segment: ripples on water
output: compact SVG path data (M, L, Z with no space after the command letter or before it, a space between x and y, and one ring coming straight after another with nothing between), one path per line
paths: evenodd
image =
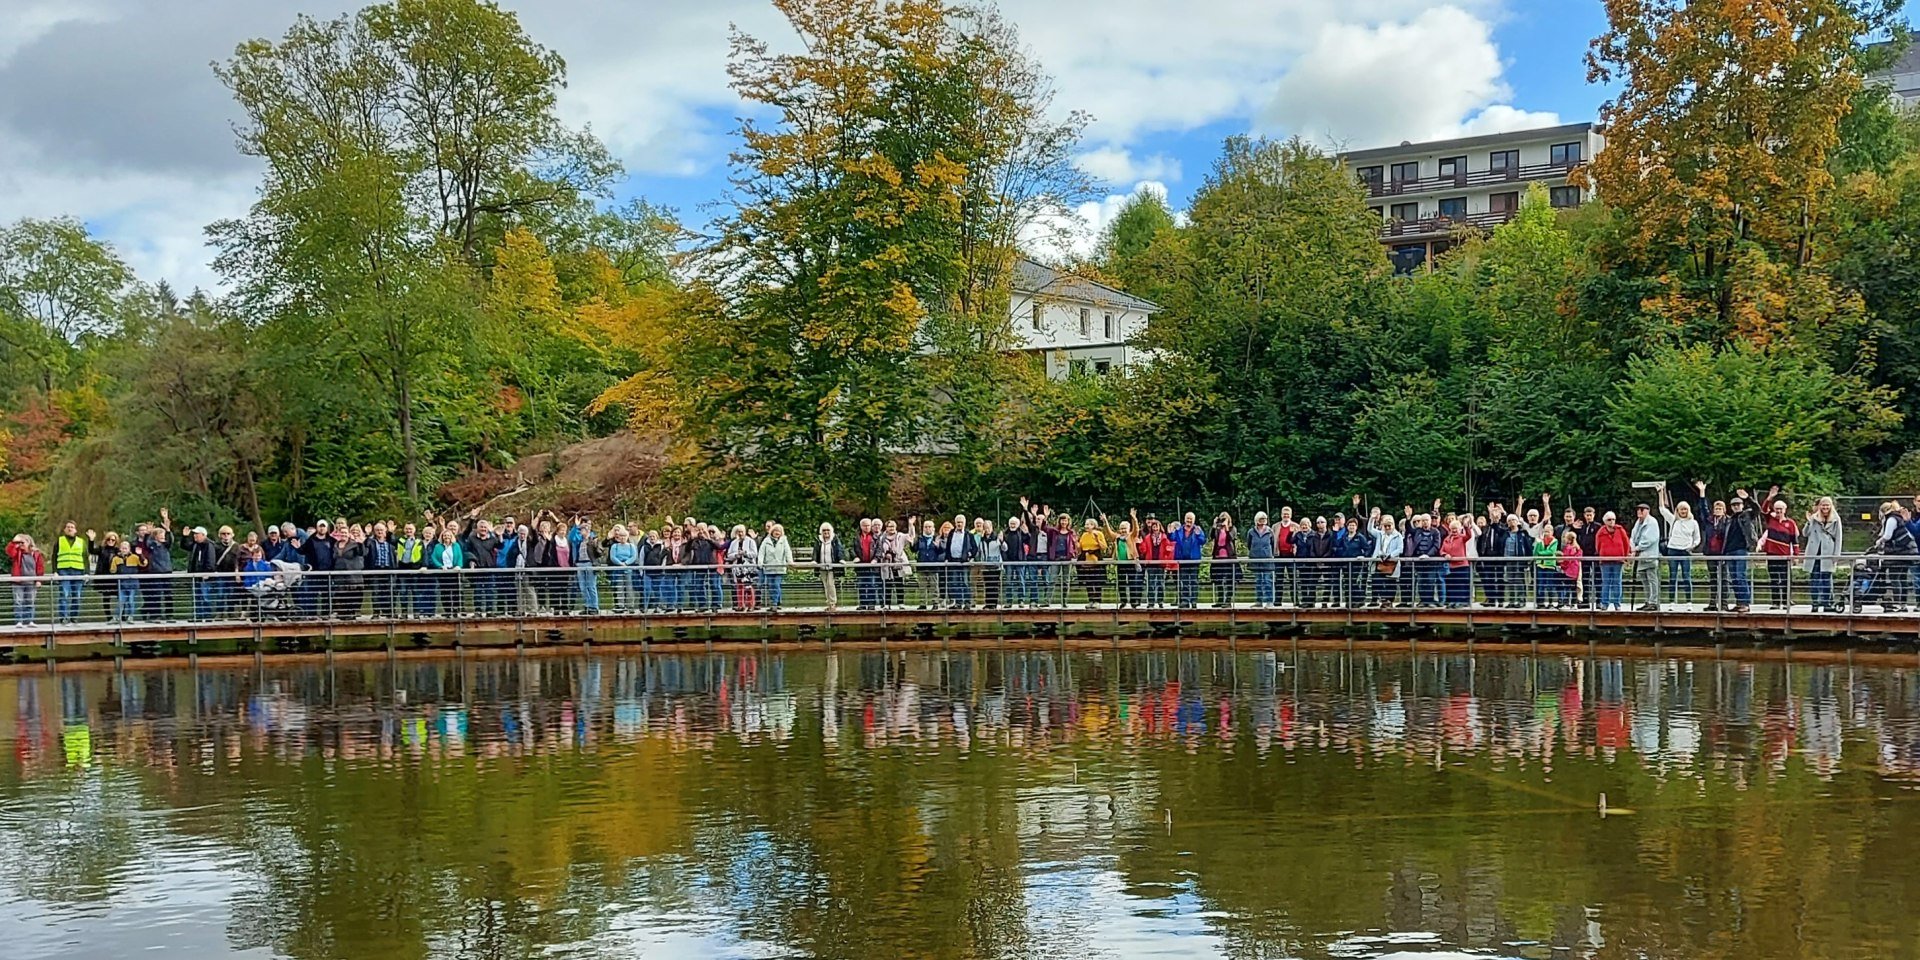
M1919 898L1920 674L1832 666L1554 658L1138 651L1080 654L1004 651L443 660L0 676L0 957L170 957L1192 957L1833 958L1915 956Z

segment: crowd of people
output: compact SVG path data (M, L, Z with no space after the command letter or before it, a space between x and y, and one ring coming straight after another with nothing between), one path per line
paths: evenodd
M1705 602L1706 610L1747 613L1757 605L1785 609L1794 603L1794 566L1801 565L1814 612L1837 612L1860 597L1834 586L1835 563L1842 554L1842 521L1831 498L1819 497L1797 521L1777 486L1758 499L1744 489L1718 501L1698 482L1693 497L1637 503L1627 519L1592 505L1555 514L1550 494L1465 512L1370 509L1310 517L1283 506L1275 518L1261 511L1243 531L1226 512L1202 524L1191 511L1170 522L1132 510L1115 524L1105 515L1077 518L1022 497L1020 510L1000 527L990 518L858 520L843 537L831 522L819 524L812 546L797 550L780 522L725 527L690 517L645 528L618 523L601 532L587 516L482 517L477 509L456 520L429 512L416 521L286 523L238 537L232 527L177 526L168 510L125 535L64 526L45 550L24 532L8 543L16 624L37 623L43 589L51 585L53 622L78 622L91 591L105 617L121 621L177 621L188 606L194 621L251 618L270 593L301 615L325 619L601 614L607 589L614 613L781 609L789 577L806 576L826 609L1018 608L1047 606L1200 607L1206 587L1213 605L1322 607L1469 606L1658 610L1663 603ZM1920 597L1920 496L1910 505L1884 502L1872 548L1881 609L1900 613Z

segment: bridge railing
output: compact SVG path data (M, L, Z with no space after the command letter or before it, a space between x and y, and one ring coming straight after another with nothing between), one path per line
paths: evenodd
M549 569L306 571L10 578L12 617L0 632L118 624L484 619L510 620L557 616L682 615L758 610L791 611L1116 608L1121 609L1263 609L1498 608L1632 610L1656 603L1669 610L1713 610L1730 615L1767 612L1899 614L1914 610L1920 591L1920 558L1851 556L1811 559L1756 556L1581 559L1579 578L1568 577L1559 563L1531 558L1245 559L1175 562L1073 562L796 565L782 572L767 569L602 566Z

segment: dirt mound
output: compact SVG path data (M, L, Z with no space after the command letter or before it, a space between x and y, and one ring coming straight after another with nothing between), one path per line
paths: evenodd
M626 431L567 446L556 451L526 456L509 468L471 474L441 486L438 498L458 512L480 507L488 514L550 508L563 515L579 514L603 517L652 516L685 499L681 491L669 489L665 438L644 436Z

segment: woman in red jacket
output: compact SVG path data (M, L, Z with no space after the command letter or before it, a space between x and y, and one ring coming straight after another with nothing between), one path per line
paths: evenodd
M14 618L16 625L30 625L35 622L38 596L41 584L38 579L48 574L45 557L28 534L20 533L7 546L11 575L17 580L13 585Z

